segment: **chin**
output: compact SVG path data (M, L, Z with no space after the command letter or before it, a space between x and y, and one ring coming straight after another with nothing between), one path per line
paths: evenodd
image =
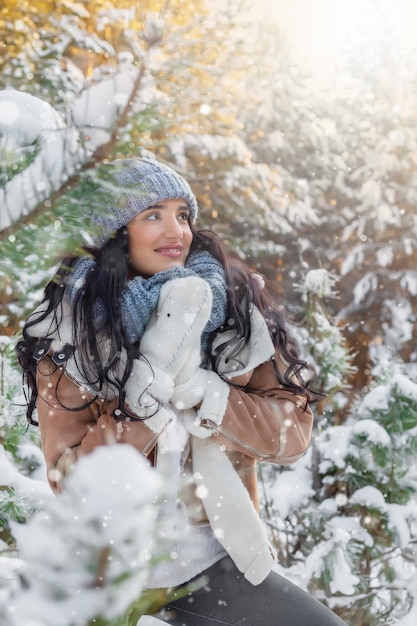
M184 267L185 263L183 260L172 260L171 262L167 263L164 269L169 269L173 267L179 266ZM161 270L158 271L162 271L162 268Z

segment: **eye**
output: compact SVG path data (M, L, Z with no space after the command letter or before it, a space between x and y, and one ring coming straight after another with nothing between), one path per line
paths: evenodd
M187 221L188 223L189 217L189 212L187 211L183 211L179 213L178 218L181 221Z
M159 213L155 212L153 213L151 213L145 216L145 220L149 220L154 221L159 219Z

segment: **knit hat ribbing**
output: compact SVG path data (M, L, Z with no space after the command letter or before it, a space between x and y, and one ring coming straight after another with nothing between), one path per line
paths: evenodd
M176 172L171 168L149 157L142 157L131 159L120 159L109 164L115 168L112 180L114 192L111 199L93 220L107 230L116 230L125 225L138 214L153 205L161 201L177 198L183 198L186 202L190 211L190 220L193 224L197 216L198 208L196 199L188 183Z

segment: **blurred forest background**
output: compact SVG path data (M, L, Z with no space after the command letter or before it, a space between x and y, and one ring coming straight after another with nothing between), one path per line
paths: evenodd
M22 593L20 567L25 558L19 551L13 524L27 525L41 506L28 492L44 480L37 430L26 428L21 376L13 352L23 318L36 306L60 256L91 241L88 210L98 198L103 162L147 150L177 169L191 184L200 205L199 225L219 232L239 257L280 284L294 334L306 359L314 364L316 388L327 395L317 408L314 440L308 455L294 467L281 469L261 464L262 513L279 554L281 571L328 604L351 625L415 624L417 609L417 375L416 359L417 267L417 65L377 0L368 3L377 18L378 36L357 47L346 42L343 71L326 83L318 82L292 59L289 43L276 20L258 16L255 3L214 0L84 0L2 0L0 18L0 441L5 471L0 470L0 616L12 621L4 605L11 595Z

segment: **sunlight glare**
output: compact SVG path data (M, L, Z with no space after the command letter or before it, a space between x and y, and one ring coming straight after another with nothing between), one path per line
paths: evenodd
M367 61L367 55L373 54L376 44L382 45L391 35L406 52L416 51L416 38L414 26L417 22L417 0L273 0L253 0L260 19L276 22L286 38L295 61L317 77L327 75L343 68L350 53L359 54Z

